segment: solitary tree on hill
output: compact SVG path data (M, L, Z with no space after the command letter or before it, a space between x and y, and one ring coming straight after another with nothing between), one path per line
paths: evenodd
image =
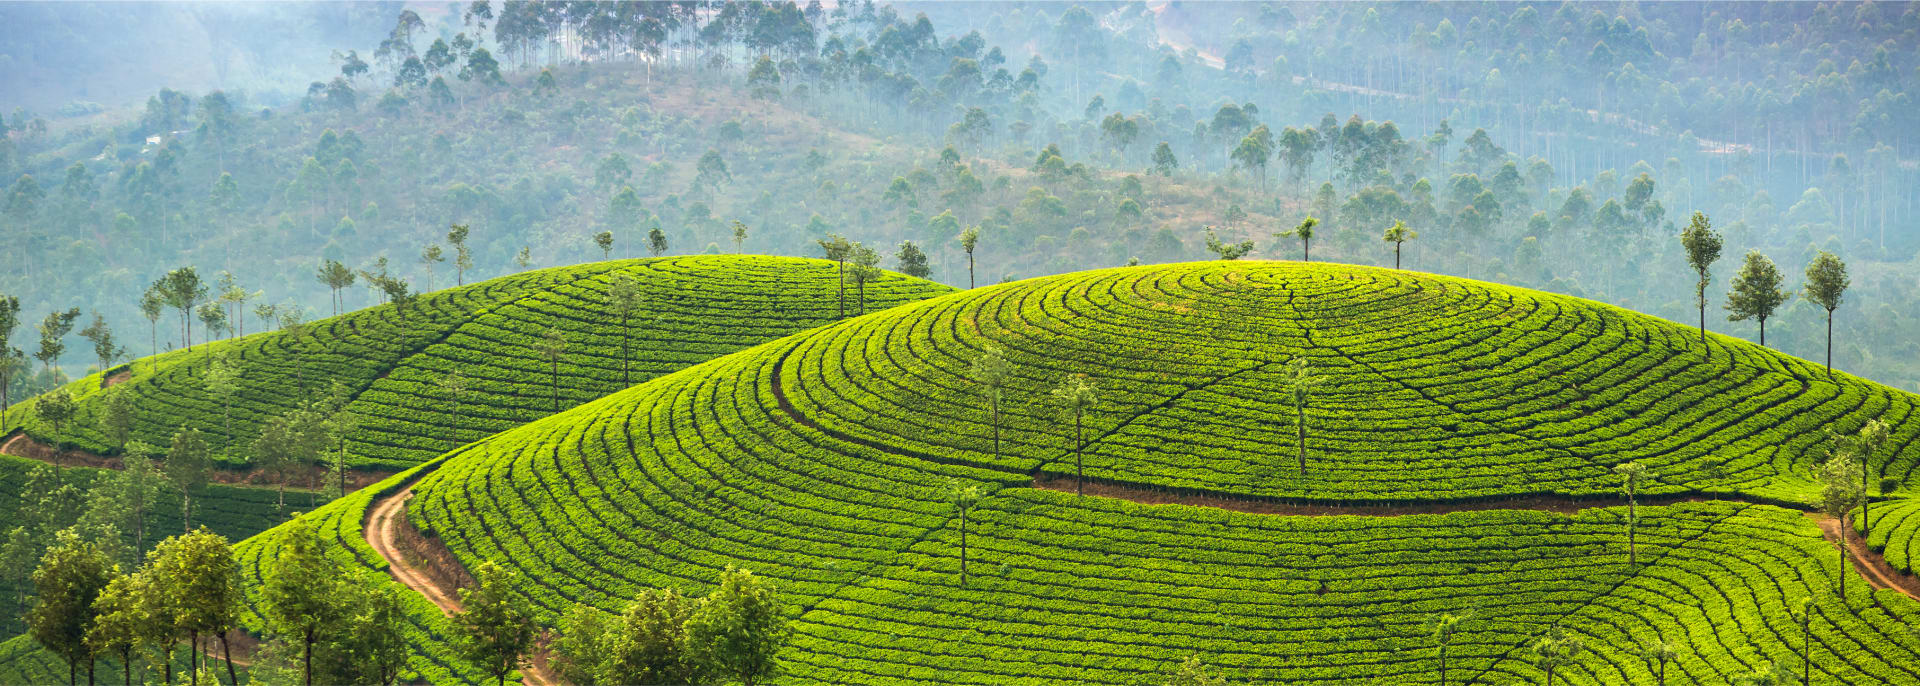
M881 256L873 249L856 242L852 246L851 260L854 264L852 276L856 286L858 310L861 315L865 315L865 284L878 280L882 273L878 266Z
M502 685L507 675L522 665L526 656L532 651L537 627L531 606L526 599L511 588L513 574L492 561L485 561L475 570L475 587L459 589L462 611L452 616L460 639L459 645L462 654Z
M1310 243L1314 234L1314 229L1317 225L1319 220L1310 216L1301 221L1296 227L1290 230L1274 233L1275 238L1294 237L1299 238L1302 244L1303 252L1303 261L1310 261Z
M158 282L162 285L161 294L166 304L180 310L183 327L183 341L186 349L191 350L192 346L190 319L195 306L207 297L208 287L201 279L194 268L189 266L171 270Z
M1681 239L1689 263L1698 277L1696 284L1696 301L1699 311L1699 322L1700 338L1706 355L1711 356L1711 350L1704 348L1707 342L1704 325L1707 300L1705 291L1711 280L1711 265L1719 259L1723 246L1723 240L1720 234L1713 230L1707 216L1701 212L1695 212L1687 229L1682 232Z
M743 245L748 236L748 226L739 220L734 220L731 225L732 229L732 239L735 246L735 253L743 253Z
M910 240L901 243L895 256L898 262L900 272L918 278L927 278L930 274L927 255L916 245Z
M853 245L845 237L838 234L830 234L824 239L816 239L816 243L822 248L825 258L836 263L836 274L838 281L838 318L845 318L845 312L844 294L845 288L845 264L851 255Z
M629 323L632 316L639 312L643 297L639 282L629 272L621 271L614 274L611 279L608 296L608 303L619 316L621 324L621 351L622 381L623 385L630 384L630 332Z
M423 247L420 257L420 261L425 267L427 279L426 291L430 293L433 289L433 277L434 265L445 261L443 248L436 242L430 242Z
M138 307L143 317L150 321L150 354L158 354L157 337L157 320L163 315L166 304L160 289L162 282L155 282L142 292ZM0 341L0 349L4 349L4 341Z
M967 257L968 263L969 289L975 288L975 258L976 250L980 236L980 226L970 226L959 234L958 240Z
M470 226L462 224L451 224L447 236L448 243L455 248L456 286L464 286L464 272L472 268L474 264L472 258L471 250L467 245L467 240L470 234Z
M72 331L75 321L80 315L79 308L71 308L64 312L56 311L50 312L36 328L39 335L39 345L34 355L36 359L41 361L45 370L51 372L66 348L64 338Z
M1296 411L1296 423L1298 442L1298 465L1301 473L1305 474L1307 467L1307 419L1305 411L1314 389L1324 382L1325 377L1313 375L1311 360L1304 356L1297 356L1286 364L1283 374L1283 382L1289 390L1292 402Z
M549 328L542 339L538 344L538 349L550 362L552 371L551 384L553 411L557 413L560 409L560 399L558 389L558 361L560 356L566 349L567 343L561 331L556 328Z
M446 395L452 403L451 419L453 425L458 426L460 421L463 400L470 389L470 383L466 376L456 369L442 377L438 382L438 386Z
M654 257L659 257L669 250L669 245L666 237L662 229L657 226L653 226L648 233L648 247L650 254Z
M215 357L208 366L203 378L207 391L221 403L222 411L222 437L230 446L233 441L231 419L232 402L239 388L239 382L243 369L227 355L222 354Z
M1639 648L1638 653L1641 658L1654 666L1658 686L1666 686L1666 665L1679 657L1673 646L1657 638L1642 644Z
M1822 488L1818 501L1821 511L1837 521L1840 534L1836 542L1840 555L1839 592L1844 597L1846 584L1848 551L1845 538L1847 515L1864 501L1864 493L1860 488L1862 468L1851 450L1835 451L1820 468L1818 474Z
M953 506L960 525L960 558L961 584L964 588L967 584L967 528L970 510L983 498L978 484L965 484L950 480L947 489L948 500Z
M1205 244L1207 249L1216 254L1221 260L1235 260L1254 250L1255 244L1252 240L1248 240L1233 244L1223 243L1217 236L1213 227L1209 226L1205 230Z
M1448 665L1448 654L1450 646L1459 633L1461 624L1470 617L1466 615L1457 615L1450 613L1444 613L1430 618L1429 625L1434 639L1439 651L1439 685L1443 686L1447 683Z
M1757 251L1748 251L1741 269L1734 277L1726 306L1730 313L1728 319L1732 321L1757 320L1759 327L1759 341L1762 346L1766 346L1766 322L1778 308L1791 298L1792 294L1781 289L1783 275L1772 261Z
M1529 647L1535 655L1535 663L1546 672L1546 686L1552 686L1557 671L1572 664L1587 647L1584 640L1570 634L1557 624L1550 627L1545 634L1530 642Z
M614 234L610 231L604 230L597 233L593 236L593 241L596 246L603 251L603 260L610 259L610 252L614 244Z
M1084 433L1084 414L1099 402L1099 391L1084 374L1069 374L1062 378L1061 383L1050 393L1063 414L1071 416L1074 432L1072 437L1075 455L1076 477L1076 495L1084 495L1084 452L1086 445Z
M342 304L340 294L341 289L351 286L356 282L356 274L352 269L337 261L329 259L323 261L316 274L317 279L331 290L332 294L331 302L333 306L333 314L338 316Z
M1401 256L1403 244L1418 237L1418 233L1407 227L1403 221L1397 221L1384 232L1383 241L1394 244L1395 269L1401 269Z
M1826 313L1826 365L1828 376L1832 379L1832 325L1833 313L1842 303L1845 292L1851 283L1846 266L1839 258L1825 251L1820 251L1806 269L1805 297L1823 308Z
M192 532L191 522L192 504L194 494L206 486L211 469L211 459L209 450L201 433L195 428L184 428L173 437L163 468L168 481L182 494L182 509L183 533Z
M1614 471L1623 477L1623 489L1629 501L1629 511L1626 523L1628 534L1630 565L1637 565L1637 556L1635 544L1635 537L1637 522L1637 493L1647 474L1645 466L1634 461L1616 465Z
M1005 384L1012 378L1012 367L997 345L986 344L972 363L971 374L975 382L979 385L989 401L993 431L993 447L996 463L1001 456L1000 409Z

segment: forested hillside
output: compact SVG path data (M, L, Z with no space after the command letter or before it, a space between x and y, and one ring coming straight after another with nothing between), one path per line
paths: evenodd
M1206 13L1189 4L1004 5L990 14L938 3L921 7L730 4L690 13L685 5L480 4L409 9L388 35L341 47L338 74L318 74L301 103L265 109L239 93L160 92L126 125L12 116L0 157L16 251L0 290L23 295L29 323L51 307L101 310L125 341L138 325L141 287L168 269L155 254L236 274L239 293L316 308L326 293L311 273L323 258L359 265L382 256L418 290L449 271L431 251L450 223L470 224L476 273L504 272L523 249L534 265L571 264L599 253L593 234L613 231L615 254L636 255L655 226L674 253L731 250L737 221L746 251L803 254L829 231L887 249L911 239L946 284L969 282L958 234L978 225L979 280L1203 256L1208 226L1228 243L1252 238L1263 256L1294 255L1282 232L1309 214L1319 219L1317 255L1343 261L1391 265L1395 251L1380 236L1396 220L1413 231L1403 255L1415 267L1585 294L1677 320L1690 310L1692 276L1674 236L1693 211L1704 211L1729 239L1709 295L1718 300L1740 254L1760 249L1780 265L1792 291L1817 249L1836 253L1851 265L1854 285L1836 319L1840 366L1911 388L1920 378L1911 361L1920 320L1896 304L1915 287L1907 108L1899 107L1915 69L1910 10L1623 5L1617 17L1576 6L1239 6ZM1770 321L1769 342L1808 357L1823 346L1824 311L1794 299ZM1742 336L1758 332L1715 313L1709 326ZM63 361L85 364L77 345Z

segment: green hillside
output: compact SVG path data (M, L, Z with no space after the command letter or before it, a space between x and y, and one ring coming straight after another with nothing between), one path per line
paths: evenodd
M1450 278L1350 266L1219 262L1076 273L967 292L876 314L727 356L467 447L421 481L408 513L471 566L486 558L514 567L549 620L577 601L615 609L644 587L704 588L718 568L737 563L778 581L799 612L787 664L798 682L1142 681L1197 653L1235 677L1321 683L1362 678L1428 682L1439 665L1423 622L1443 611L1473 615L1453 654L1454 677L1540 680L1526 643L1557 621L1593 646L1571 671L1575 683L1648 682L1634 649L1656 636L1681 647L1677 683L1721 683L1796 654L1788 602L1815 598L1815 670L1843 683L1920 680L1920 638L1901 626L1920 618L1920 604L1856 581L1837 594L1837 553L1802 513L1768 504L1811 498L1810 462L1824 449L1826 430L1845 431L1876 415L1894 422L1894 438L1872 464L1911 482L1915 465L1913 397L1730 339L1713 337L1706 352L1687 328L1582 300ZM1641 508L1639 567L1628 565L1623 507L1596 507L1569 514L1502 509L1389 518L1279 516L1071 495L1033 485L1072 486L1071 424L1050 408L1047 390L1065 374L1087 374L1105 398L1088 420L1086 469L1095 492L1234 497L1241 504L1395 504L1440 512L1526 496L1617 500L1612 465L1633 460L1651 467L1653 494L1719 494L1727 500ZM1304 354L1326 378L1309 406L1308 469L1299 473L1279 363ZM1004 398L1003 451L995 455L989 405L968 370L988 342L1003 347L1015 371ZM950 478L988 492L971 519L972 583L960 585L957 524L944 488Z
M392 470L416 464L462 444L552 413L556 404L550 385L551 368L538 347L549 329L559 329L566 343L558 363L559 407L572 406L663 373L834 320L840 314L835 264L826 261L754 256L702 256L604 262L533 271L430 293L402 307L387 304L312 323L298 336L279 330L134 360L129 379L104 390L98 373L67 386L80 402L80 415L59 431L34 415L29 402L6 414L0 434L22 427L32 437L100 453L112 448L99 427L105 399L111 392L135 394L135 438L162 446L182 426L199 427L230 463L243 464L263 423L329 391L335 382L353 399L345 407L358 422L347 446L355 466ZM889 273L865 287L867 308L880 309L949 291L938 284ZM206 371L218 356L228 356L241 370L239 389L231 401L231 427L225 426L227 407L205 383ZM616 273L632 275L643 300L624 331L607 294ZM464 395L447 390L440 382L456 371L468 381ZM622 344L630 346L630 367L622 377ZM857 295L848 284L847 306L851 315Z

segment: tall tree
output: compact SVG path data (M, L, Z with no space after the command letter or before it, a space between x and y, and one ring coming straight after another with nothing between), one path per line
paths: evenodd
M1760 334L1759 343L1766 346L1766 322L1778 308L1792 297L1792 293L1782 290L1783 276L1775 264L1768 258L1757 251L1749 251L1745 256L1743 265L1732 281L1731 288L1725 308L1730 312L1728 319L1732 321L1757 320Z
M1403 244L1418 237L1418 233L1407 227L1403 221L1397 221L1384 232L1383 241L1394 244L1395 269L1401 269L1401 256Z
M59 388L41 395L34 403L33 408L37 417L53 425L56 434L64 432L65 423L74 417L79 410L71 393L66 388Z
M1461 624L1470 616L1442 613L1429 619L1429 626L1439 653L1439 685L1444 686L1447 682L1449 648L1459 633Z
M999 346L986 343L972 363L971 375L989 401L993 434L993 450L996 463L1001 455L1001 416L1000 411L1005 385L1012 379L1012 367Z
M1849 454L1858 462L1860 469L1859 491L1862 495L1860 507L1860 528L1863 538L1870 534L1871 520L1868 515L1871 490L1869 480L1874 472L1873 459L1885 444L1891 432L1889 424L1877 418L1866 421L1853 436L1835 436L1828 455Z
M958 240L967 257L968 263L969 289L975 288L975 255L980 235L980 227L976 225L967 228L959 234Z
M1811 642L1811 626L1815 605L1812 597L1803 597L1794 606L1792 612L1792 618L1801 629L1800 655L1803 667L1803 671L1800 680L1801 684L1811 685L1811 671L1812 663L1810 658Z
M138 303L138 307L143 317L150 321L150 354L158 355L157 336L157 320L162 316L166 303L161 289L162 283L157 281L144 290Z
M1325 381L1325 377L1312 374L1312 360L1303 356L1296 356L1287 363L1282 375L1283 382L1287 389L1296 413L1296 423L1298 442L1298 465L1301 473L1305 474L1307 467L1307 421L1306 408L1315 389Z
M959 521L960 539L960 562L961 584L964 588L967 584L968 567L967 528L971 510L976 506L983 496L979 486L975 484L963 484L957 481L949 480L946 491L947 499L952 504L955 514Z
M11 345L11 337L19 324L20 305L17 296L0 294L0 416L11 406L8 391L15 373L13 361L18 357L18 350Z
M1255 246L1254 241L1248 240L1235 244L1224 243L1219 239L1212 225L1205 228L1205 244L1207 249L1216 254L1221 260L1235 260L1252 251Z
M1847 516L1864 501L1865 493L1860 487L1863 469L1851 450L1841 450L1833 453L1819 468L1818 475L1822 488L1817 501L1823 513L1836 520L1840 535L1836 541L1840 556L1840 570L1838 581L1839 592L1844 597L1846 584L1848 551L1846 543Z
M1075 455L1076 477L1076 495L1084 495L1084 452L1086 445L1084 433L1084 414L1098 404L1099 390L1090 382L1085 374L1070 374L1063 377L1060 383L1051 392L1051 396L1063 414L1070 416L1073 423L1073 447Z
M1648 473L1646 467L1636 462L1628 462L1617 465L1613 471L1623 477L1623 489L1629 501L1629 512L1626 520L1629 546L1630 565L1637 565L1637 554L1635 544L1635 538L1637 523L1637 494Z
M207 297L208 287L199 276L195 268L188 266L169 271L161 280L162 287L160 292L167 305L180 310L183 327L183 343L186 349L191 350L192 344L190 320L192 312L196 306Z
M333 315L338 316L342 304L340 294L341 289L352 286L357 278L354 271L338 261L328 259L323 261L316 274L317 279L331 290L332 294Z
M1639 646L1638 655L1644 660L1654 665L1654 669L1657 679L1657 686L1666 686L1666 665L1678 658L1677 652L1673 646L1659 639L1653 639Z
M89 325L80 332L92 345L101 372L104 376L113 366L115 362L125 356L127 352L125 348L116 344L110 329L101 315L96 311Z
M1296 237L1301 241L1303 250L1303 261L1310 261L1310 243L1314 234L1314 227L1320 222L1317 218L1309 216L1301 221L1296 227L1290 230L1274 233L1275 238Z
M644 298L639 282L629 271L614 272L610 280L607 298L608 303L619 317L621 330L621 351L622 385L631 384L630 377L631 358L630 353L630 319L639 312Z
M754 686L773 678L778 672L777 656L789 633L788 614L771 582L748 571L729 566L722 576L718 588L706 596L685 622L685 637L708 673L723 680L738 681L745 686Z
M231 423L233 401L239 390L239 382L244 369L227 354L216 354L207 367L203 378L208 392L220 403L222 410L222 438L225 444L230 446L234 444Z
M927 278L930 274L927 255L916 245L910 240L901 243L895 256L898 262L899 271L910 276L921 278Z
M236 626L244 596L240 586L240 568L225 537L201 528L182 536L173 538L161 544L158 558L160 577L176 597L177 620L193 640L191 644L197 653L199 635L218 637L230 683L239 683L231 653L229 635Z
M557 413L561 409L558 385L558 363L561 355L567 347L567 341L559 329L550 327L537 346L542 355L549 360L551 367L551 387L553 407L553 411Z
M614 236L612 231L604 230L597 233L593 236L593 243L603 251L603 260L610 259L610 252L614 244Z
M664 254L669 250L669 245L666 237L663 231L660 227L656 226L651 228L648 234L648 250L653 257L659 257Z
M748 226L739 220L734 220L731 225L732 230L731 233L736 253L742 253L744 242L748 236Z
M279 539L279 547L271 564L271 571L265 578L265 614L276 634L298 638L302 646L302 667L306 686L313 684L313 647L322 637L320 632L337 621L341 574L340 566L326 555L324 542L310 524L296 516Z
M39 335L39 344L34 356L41 361L45 370L51 372L58 361L65 351L65 337L72 332L75 320L80 316L79 308L71 308L65 312L51 311L36 328Z
M526 598L511 588L514 574L492 561L485 561L475 571L475 587L459 589L461 611L453 616L459 639L460 652L503 686L506 676L519 667L532 650L536 631L533 610Z
M27 613L28 632L36 642L62 658L69 665L69 683L75 683L79 665L84 661L88 666L88 683L93 684L94 651L85 636L96 617L95 601L117 572L110 556L95 542L83 540L71 529L60 531L32 576L35 593L35 604Z
M464 272L474 267L471 251L467 244L470 233L470 226L463 224L451 224L447 236L447 240L450 245L454 246L457 286L464 286Z
M1707 355L1711 356L1711 350L1705 348L1707 341L1704 325L1707 300L1705 292L1711 280L1711 265L1719 259L1723 246L1722 236L1712 228L1707 216L1701 212L1694 212L1688 226L1681 235L1681 241L1686 252L1688 262L1697 275L1696 290L1696 301L1699 311L1699 322L1700 340Z
M853 245L845 237L838 234L828 234L826 239L816 239L816 243L821 247L827 259L836 262L836 274L838 282L838 313L837 318L845 318L845 264L851 255Z
M427 278L426 292L433 291L433 277L434 265L445 261L443 248L436 242L430 242L421 249L420 260L425 269Z
M1850 280L1845 263L1830 253L1821 250L1807 267L1804 288L1804 297L1822 307L1826 314L1826 365L1828 376L1832 379L1832 327L1833 313L1842 303L1845 292L1850 285Z
M1560 625L1554 624L1546 632L1529 643L1529 648L1534 653L1536 665L1546 672L1546 686L1552 686L1556 674L1560 669L1571 665L1587 647L1584 640L1567 632Z
M85 632L85 640L95 654L111 654L120 657L124 686L132 686L133 653L147 642L143 629L145 619L142 614L140 593L144 592L134 576L118 573L117 568L93 602L94 620Z
M183 533L191 533L191 523L192 501L195 493L206 486L212 466L208 446L198 429L184 428L173 436L163 468L168 481L182 496Z
M856 242L852 244L851 260L854 264L852 275L857 290L858 310L861 315L866 314L865 303L865 285L878 279L881 275L881 271L878 267L880 255L873 249Z
M1167 141L1161 141L1155 148L1151 157L1152 165L1151 169L1153 173L1163 177L1169 177L1178 167L1178 161Z

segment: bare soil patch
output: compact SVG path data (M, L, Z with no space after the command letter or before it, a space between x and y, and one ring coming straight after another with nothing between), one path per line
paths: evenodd
M130 379L132 375L131 368L127 367L122 369L103 378L101 384L102 389L114 386L124 382Z
M1843 524L1840 520L1817 513L1807 513L1808 517L1814 519L1821 530L1825 539L1830 542L1838 540L1844 532L1845 546L1853 563L1851 567L1876 588L1900 592L1920 600L1920 578L1904 574L1888 565L1880 554L1872 551L1854 528Z

